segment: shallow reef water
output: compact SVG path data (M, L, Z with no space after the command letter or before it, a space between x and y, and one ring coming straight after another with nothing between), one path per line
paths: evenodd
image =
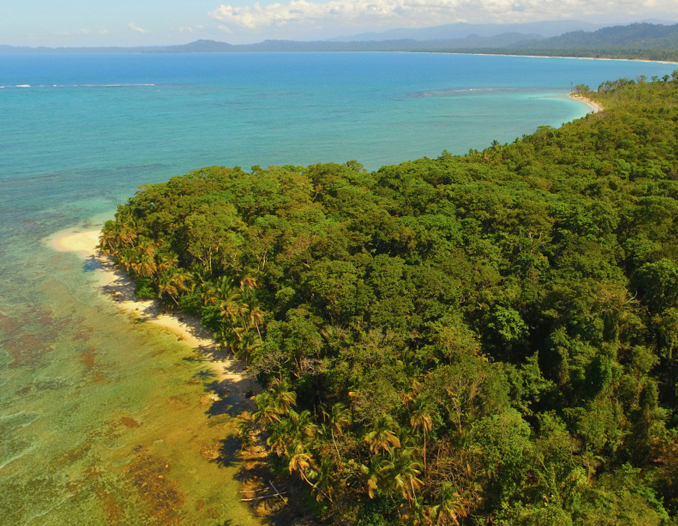
M219 412L214 410L215 403L206 393L212 392L213 370L209 362L194 359L194 351L172 334L153 325L133 320L108 299L102 298L79 257L38 246L30 261L23 261L19 268L5 267L3 273L13 271L17 277L2 285L16 301L0 305L0 472L0 525L40 524L223 524L227 518L234 524L258 524L241 500L234 477L238 465L223 460L234 456L232 404L222 403ZM221 451L228 442L232 451Z

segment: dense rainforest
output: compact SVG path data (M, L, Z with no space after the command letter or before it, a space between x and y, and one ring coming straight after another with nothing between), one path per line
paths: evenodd
M542 126L532 135L460 156L444 154L367 172L356 162L250 169L211 167L140 189L104 227L100 246L136 279L138 294L200 317L228 351L246 361L266 390L256 397L257 410L242 420L242 439L260 441L268 448L271 467L306 484L319 518L328 524L546 525L678 525L678 74L674 78L607 81L594 92L578 87L606 108L556 129Z
M513 48L521 54L533 54L549 56L595 57L654 60L676 60L678 56L678 24L670 25L643 23L636 23L625 26L615 26L602 28L592 32L578 31L570 32L542 40L525 40L509 44L507 48ZM501 53L508 53L505 48Z

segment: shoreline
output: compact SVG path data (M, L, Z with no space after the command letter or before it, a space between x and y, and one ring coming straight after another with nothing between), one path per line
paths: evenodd
M588 112L588 114L595 113L593 114L602 112L605 108L598 102L584 96L580 94L570 93L568 98L584 103L592 110Z
M469 52L441 51L422 52L424 53L438 53L459 54L481 56L500 56L515 57L538 58L545 58L543 59L553 58L579 60L595 60L618 61L634 62L653 63L672 65L678 65L678 61L656 60L647 59L625 58L588 57L561 55L526 55L506 53L477 53Z
M122 269L117 268L111 257L103 254L97 247L101 230L97 229L80 230L76 229L69 229L53 234L44 240L46 245L58 252L68 252L76 254L84 261L93 263L98 280L96 284L97 291L108 300L114 303L123 314L143 320L172 333L191 348L203 354L209 361L215 373L215 384L218 392L237 391L244 397L246 392L243 387L247 378L243 363L233 357L227 358L223 356L218 344L212 335L200 323L199 319L183 313L168 313L160 311L158 300L139 300L134 296L135 284ZM256 382L250 382L256 392L258 390ZM217 395L211 395L217 401Z
M280 54L322 54L352 53L369 54L446 54L484 56L496 56L538 58L551 58L581 60L598 60L654 63L672 65L678 65L678 60L656 60L648 58L634 58L590 56L531 54L521 54L514 51L501 52L501 48L494 49L482 48L477 53L471 48L454 48L446 50L401 49L381 50L376 49L336 50L311 50L289 51L280 50L276 51L256 51L252 50L244 51L220 51L216 52L202 51L197 53L184 51L160 52L161 55L218 54L263 54L267 53ZM62 55L66 54L85 55L111 55L120 54L124 55L149 54L145 51L125 52L98 51L90 52L76 51L81 48L48 48L48 51L40 51L40 47L20 46L8 46L18 48L29 47L31 51L6 51L2 54L11 55L21 55L25 54L40 55ZM17 84L15 85L0 85L0 89L5 88L26 88L34 86L26 84ZM144 86L152 86L155 84L140 84ZM531 50L533 53L538 50Z

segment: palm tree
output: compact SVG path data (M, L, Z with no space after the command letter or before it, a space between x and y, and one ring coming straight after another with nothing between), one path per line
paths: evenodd
M228 333L230 337L228 343L229 343L234 354L240 359L244 359L249 363L257 350L263 346L263 340L254 332L245 327L230 327Z
M213 282L209 281L203 284L202 295L203 293L203 305L216 305L222 296L221 292L223 288L228 288L228 285L226 276L222 276Z
M107 254L113 254L119 246L119 226L117 223L111 226L107 225L103 230L101 235L99 239L99 247L101 251Z
M157 282L158 294L158 298L161 298L163 294L167 294L174 302L176 304L177 302L176 297L179 291L170 273L166 272L158 276Z
M333 502L333 496L338 490L340 488L345 485L345 481L337 479L337 473L334 464L328 459L326 458L321 460L321 464L317 472L317 481L314 486L318 492L316 495L316 500L320 502L323 496L327 498L330 502Z
M140 252L142 253L137 253L136 261L131 264L132 268L137 276L142 277L151 277L156 273L157 269L154 257L150 255L145 251Z
M317 474L315 462L311 453L306 450L303 444L296 442L294 443L288 466L289 472L291 473L298 471L303 480L315 489L317 487L308 478L316 478Z
M243 290L247 289L248 290L252 290L257 287L257 282L256 278L246 276L241 279L240 284L240 289Z
M288 456L289 449L293 442L293 439L296 429L294 422L289 418L285 418L275 425L271 434L267 440L267 444L271 449L272 452L276 453L279 457Z
M423 455L424 469L426 469L427 458L426 460L427 452L427 433L430 433L433 427L433 422L431 414L428 410L423 407L420 407L413 412L410 418L410 422L412 429L416 432L418 428L422 428L424 441L423 448Z
M132 218L123 219L119 219L114 222L107 222L103 230L99 246L104 253L113 254L118 251L124 246L131 246L137 235L134 228L134 223Z
M370 477L369 477L367 481L367 485L368 495L370 499L374 499L374 493L378 490L379 486L379 482L378 477L376 473L372 473Z
M381 487L386 487L388 483L387 479L388 471L387 467L389 462L379 457L372 457L370 460L369 467L365 465L361 465L362 473L368 476L366 482L368 495L370 499L373 499L377 490Z
M118 252L115 257L118 264L123 266L127 274L133 267L135 259L135 255L132 249L127 248Z
M329 420L328 425L336 453L336 461L339 466L341 463L341 458L336 440L336 436L342 436L344 426L350 425L352 421L351 413L340 401L332 406L331 414L324 413Z
M189 282L191 278L190 273L184 269L176 269L176 268L158 275L157 284L159 299L164 292L173 300L176 305L178 303L176 298L180 292L187 289L187 282Z
M204 305L214 305L218 302L219 296L217 292L217 288L210 284L201 287L202 295L202 300Z
M232 322L236 321L238 315L240 311L240 307L235 299L230 298L220 301L219 305L220 313L224 318Z
M276 396L275 400L278 407L282 412L287 413L291 407L296 405L296 392L292 391L279 391Z
M267 424L270 424L274 422L280 422L280 413L270 393L266 392L256 395L255 400L258 410L252 414L252 419L257 422L261 422L262 421Z
M413 450L409 448L404 450L399 454L397 453L393 455L393 460L385 464L384 470L390 472L394 486L401 491L402 496L410 502L413 502L416 498L416 491L425 484L417 477L421 474L421 464L413 459Z
M118 234L118 238L120 243L126 245L132 245L137 236L135 229L135 226L132 222L131 226L129 223L123 223L120 227Z
M460 522L459 520L467 516L469 511L466 508L466 503L450 482L444 482L438 496L438 503L431 508L431 517L435 520L438 526L449 525L459 526Z
M157 264L157 269L159 273L169 271L169 270L178 266L178 258L176 254L169 255L162 255L158 258L159 260Z
M312 442L318 433L319 429L318 425L314 422L312 414L309 410L305 410L298 414L295 422L297 426L298 432L297 436L305 442L308 441Z
M142 237L137 245L137 249L141 250L143 254L149 257L154 258L157 252L157 248L151 240L147 238Z
M275 403L282 413L287 413L290 411L291 407L296 405L296 392L288 390L289 387L287 381L275 378L269 383L269 390L275 392Z
M350 410L342 403L338 402L332 406L331 414L329 415L330 428L335 435L342 435L344 426L351 425L352 419Z
M261 332L258 326L263 323L264 318L265 314L260 308L255 306L255 307L250 308L249 313L248 313L250 325L255 327L256 330L261 338Z
M289 472L292 473L298 470L302 475L308 481L305 476L305 471L313 467L313 456L305 450L302 445L296 444L288 465Z
M370 450L374 455L382 451L391 454L394 448L402 447L400 441L396 434L391 428L397 429L397 424L391 419L382 415L375 422L373 430L366 434L364 440L368 443Z
M203 301L205 305L215 305L222 301L237 301L240 296L234 289L232 279L227 276L221 276L214 282L210 282L203 292Z
M237 304L237 316L240 321L242 326L244 330L249 330L251 326L249 322L248 315L250 308L249 304L245 303Z

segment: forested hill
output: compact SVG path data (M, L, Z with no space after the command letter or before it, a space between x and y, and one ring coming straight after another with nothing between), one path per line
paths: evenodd
M570 32L536 42L526 41L512 45L517 48L524 47L550 49L615 49L619 50L648 49L678 49L678 25L664 25L644 23L637 23L632 25L607 27L592 32L580 31Z
M520 54L532 54L553 56L596 57L642 59L678 61L678 24L672 25L641 23L624 26L616 26L603 28L593 32L577 31L546 39L521 41L508 44L500 53L506 53L507 48L511 49Z
M257 409L241 428L245 442L256 433L270 451L270 466L304 483L317 501L317 513L327 524L598 525L670 525L678 513L678 71L673 78L642 83L626 80L607 82L591 95L607 109L555 129L545 127L511 144L498 144L463 156L441 155L367 172L356 162L251 169L211 167L141 189L105 226L100 245L137 280L140 296L159 296L168 306L198 315L230 351L249 363L267 390L256 398Z

